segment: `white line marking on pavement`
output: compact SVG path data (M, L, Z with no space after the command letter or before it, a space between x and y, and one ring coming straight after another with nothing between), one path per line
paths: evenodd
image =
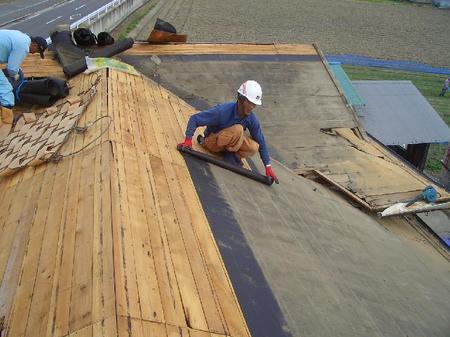
M62 18L62 16L58 16L58 17L54 19L49 21L46 23L47 25L61 18Z
M75 11L76 11L86 6L86 4L84 4L80 6L76 8L75 7Z
M73 19L77 18L81 17L81 13L76 13L78 14L71 15L69 18L69 20L75 20Z
M45 0L35 3L34 4L19 8L19 9L7 12L5 14L1 14L0 17L7 16L5 15L10 15L17 12L34 7L49 1L50 0Z

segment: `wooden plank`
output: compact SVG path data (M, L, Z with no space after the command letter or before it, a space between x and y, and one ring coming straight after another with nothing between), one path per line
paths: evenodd
M250 334L233 288L210 227L205 215L202 211L202 207L194 186L189 174L185 169L175 166L176 173L181 186L183 195L189 209L193 217L192 222L196 234L205 260L206 260L215 295L222 311L224 319L226 323L227 333L232 336L250 336Z
M329 183L336 187L337 189L346 195L351 199L355 201L363 206L368 210L370 211L374 211L377 210L357 196L357 195L351 192L343 186L337 183L331 178L323 173L317 170L313 170L313 172Z
M63 336L69 334L71 297L72 293L73 281L72 275L74 271L75 245L76 238L77 218L78 210L76 206L79 200L81 179L82 158L74 156L71 160L71 167L67 190L67 195L64 206L66 210L62 227L63 235L60 247L59 273L56 287L56 293L53 294L55 303L54 315L52 321L52 326L51 331L57 336Z
M74 224L75 211L73 206L76 202L78 195L78 191L80 172L80 160L76 160L72 157L64 160L58 164L59 169L58 172L65 171L64 175L58 183L65 188L54 197L59 201L52 207L61 207L61 215L52 219L55 223L54 226L59 228L59 233L57 240L56 254L52 255L55 260L53 276L48 282L52 290L48 300L49 301L47 327L47 336L60 336L68 333L68 321L70 298L70 292L73 256ZM80 137L77 137L72 134L69 139L63 146L63 151L71 152L80 142ZM82 81L77 81L76 86L77 90L83 85ZM55 212L59 211L55 208Z
M385 194L379 195L370 195L366 197L366 201L371 204L380 205L380 206L385 205L391 205L395 203L412 199L422 192L419 190L413 190L415 191L411 191L400 193Z
M42 336L46 335L48 323L52 314L50 307L53 289L53 283L55 275L57 251L61 227L61 220L63 212L63 204L68 176L69 162L65 161L57 165L52 165L53 169L48 168L49 172L54 172L54 186L52 191L51 198L48 203L49 207L46 219L46 224L39 261L34 289L33 299L31 304L26 335Z
M118 336L117 329L117 319L115 315L113 316L100 321L93 324L93 337L114 337Z
M169 190L171 182L166 175L164 165L161 159L152 157L150 160L153 173L162 216L169 242L170 251L183 304L186 322L189 327L204 330L208 329L201 302L189 262L183 239L181 235L177 217Z
M31 186L27 184L22 184L18 187L12 200L12 204L8 211L8 214L5 220L8 224L5 228L6 235L2 235L2 249L0 263L0 275L3 275L2 282L0 286L0 317L5 316L9 319L10 308L18 286L22 264L26 251L29 234L35 213L35 208L39 198L44 174L40 174L31 182ZM3 241L3 236L8 237L6 242Z
M122 250L123 286L126 291L121 293L125 295L125 299L119 299L127 305L123 308L127 311L118 311L118 315L129 316L136 318L141 318L141 309L139 303L139 295L134 253L133 248L132 223L129 208L129 201L128 199L129 189L127 184L125 155L127 152L127 146L134 146L134 142L130 133L129 122L123 112L126 107L118 105L121 110L117 112L116 123L120 121L120 127L123 132L121 142L117 144L116 151L116 161L119 186L120 208L120 248ZM119 93L121 93L120 86Z
M96 322L108 317L116 314L115 305L114 272L112 227L111 175L111 170L112 152L110 143L106 142L99 146L96 151L96 171L94 187L94 231L93 264L93 295L92 320Z
M150 156L142 156L145 161L145 167L146 171L141 180L144 194L145 206L152 250L158 284L164 315L164 319L166 323L178 326L182 326L186 325L179 287L177 282L165 227L156 189L156 184L151 165Z
M122 229L121 203L120 196L120 181L117 161L118 151L118 147L117 143L112 143L114 158L111 164L111 214L112 226L114 266L114 278L116 301L116 315L120 316L124 314L126 315L128 311L125 277L126 277L125 270L125 255L122 237L123 232ZM118 325L118 331L123 327ZM120 331L118 336L121 336Z
M191 329L189 332L189 336L192 337L212 337L213 335L212 333L204 331L197 330ZM215 335L218 336L224 337L225 336L221 334L219 335Z
M156 143L158 147L158 155L163 161L174 162L174 158L171 156L174 154L175 158L180 157L180 155L173 153L170 145L174 141L168 136L164 127L164 119L161 119L162 114L160 110L163 109L164 100L155 88L151 85L147 85L144 90L150 99L155 109L151 111L150 117L156 140Z
M66 337L93 337L93 326L91 325L87 326L70 334Z
M11 221L7 221L10 212L14 210L14 207L18 209L17 201L24 202L20 199L21 193L25 192L16 191L17 185L10 187L5 187L1 193L4 197L2 201L2 206L0 213L0 226L1 230L0 241L0 247L3 247L0 251L0 284L1 286L5 274L4 274L9 253L9 248L12 241L14 237L17 226L13 223ZM24 188L22 185L22 191Z
M165 324L158 323L145 321L143 323L143 328L144 336L149 337L167 337L167 333Z
M130 49L124 52L125 55L190 55L213 54L232 54L265 55L317 55L317 52L312 45L274 44L213 44L215 43L208 44L204 43L200 44L190 44L165 45L136 44Z
M189 331L187 328L183 328L169 325L166 325L167 337L189 337Z
M143 321L139 319L133 319L135 318L119 316L118 319L118 336L122 337L123 336L144 337L148 337L144 335Z
M142 188L142 181L141 177L146 173L144 168L140 165L142 161L143 153L127 147L123 160L126 162L125 172L128 195L127 193L130 219L132 219L131 234L133 245L133 252L135 259L135 263L137 279L137 285L142 319L162 322L164 318L158 283L156 276L152 248L150 242L148 225Z
M49 201L51 196L55 172L53 168L45 172L42 184L39 188L40 192L37 199L37 204L32 199L31 210L30 214L36 212L32 221L30 218L30 225L29 236L20 243L24 246L20 247L26 251L23 261L20 261L21 271L20 279L14 299L14 305L11 313L9 327L10 334L20 336L25 334L28 322L23 320L25 316L28 320L31 302L34 298L34 293L37 274L37 270L42 244L43 236L46 226L47 213L49 206ZM38 295L35 300L40 300ZM26 207L22 210L26 212Z
M186 205L187 201L183 193L180 182L172 165L168 163L163 162L164 169L167 179L170 183L168 185L181 233L185 246L189 261L203 308L205 317L208 324L208 330L211 331L226 334L227 331L223 321L220 307L214 295L211 283L209 272L206 266L207 262L203 260L202 250L198 241L193 225L194 218L197 212L202 212L202 208L198 208L192 215ZM210 236L209 244L213 245L214 238ZM202 229L207 231L207 228Z
M156 139L156 135L152 123L151 115L154 114L155 108L153 96L147 94L149 92L143 89L147 86L150 81L146 80L142 77L134 77L136 84L133 88L136 90L135 95L137 98L137 103L141 107L141 111L138 113L136 113L136 120L138 124L142 129L141 133L143 137L143 142L146 146L142 150L155 156L159 156L158 144Z
M72 206L76 210L75 221L75 233L73 265L71 291L70 313L69 320L69 333L76 331L92 323L92 273L93 267L92 263L93 255L93 229L94 213L93 208L94 204L93 197L94 193L95 157L95 151L86 151L76 159L81 161L81 168L79 184L80 184L78 199ZM77 148L83 144L83 139L79 135L73 134L76 138Z

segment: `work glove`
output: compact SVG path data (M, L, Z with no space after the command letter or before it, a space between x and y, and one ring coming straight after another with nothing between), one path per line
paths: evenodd
M186 137L183 143L178 144L177 147L178 148L184 148L182 147L187 148L185 147L189 148L192 148L192 138L190 137Z
M276 184L279 184L278 178L277 177L273 171L271 165L269 164L270 165L266 165L266 176L271 178Z

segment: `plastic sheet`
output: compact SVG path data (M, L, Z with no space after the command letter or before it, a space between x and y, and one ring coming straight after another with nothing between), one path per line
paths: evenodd
M90 73L106 68L114 69L119 71L134 75L139 75L139 74L134 67L118 60L110 58L92 58L86 57L87 71L86 69L85 73Z

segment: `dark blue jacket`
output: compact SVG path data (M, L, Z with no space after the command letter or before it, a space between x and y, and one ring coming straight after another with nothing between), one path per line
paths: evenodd
M208 110L202 111L191 116L188 122L185 135L189 138L193 136L197 127L206 126L205 136L206 136L212 133L216 133L235 124L241 124L244 128L244 130L248 129L252 138L259 144L259 153L264 165L270 164L270 159L265 140L260 124L255 114L252 111L247 117L241 118L239 115L236 102L230 102L218 105Z

